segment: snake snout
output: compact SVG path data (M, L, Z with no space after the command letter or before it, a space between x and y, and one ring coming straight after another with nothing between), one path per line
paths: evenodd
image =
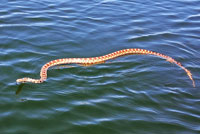
M25 83L27 79L28 78L19 78L21 79L17 79L16 82L19 83Z

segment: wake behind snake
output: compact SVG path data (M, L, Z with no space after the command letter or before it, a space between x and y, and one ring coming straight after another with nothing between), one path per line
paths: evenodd
M195 83L192 76L191 72L183 66L182 66L180 62L178 62L172 58L166 55L159 53L151 51L144 49L135 48L131 48L129 49L125 49L114 52L103 56L86 58L69 58L57 59L49 62L42 66L40 73L40 79L36 79L25 77L26 78L21 78L16 80L17 83L24 83L28 82L35 83L40 83L44 82L47 78L47 69L53 66L65 64L79 64L85 66L86 66L103 63L108 60L116 58L121 56L128 55L140 54L147 55L154 55L158 57L166 59L169 62L173 63L177 65L185 71L188 76L191 80L193 85L193 87L195 87Z

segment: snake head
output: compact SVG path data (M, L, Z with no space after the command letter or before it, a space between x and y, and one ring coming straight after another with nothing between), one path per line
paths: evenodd
M25 77L26 78L21 78L16 80L17 83L23 83L28 82L29 78Z
M15 81L18 83L24 83L28 82L33 83L41 83L46 79L34 79L26 77L18 79Z

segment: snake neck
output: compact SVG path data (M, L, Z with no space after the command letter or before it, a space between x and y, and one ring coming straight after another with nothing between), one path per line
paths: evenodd
M38 79L35 79L27 77L21 78L16 80L17 83L43 83L47 78L47 71L49 67L50 66L46 66L46 64L41 68L40 77L42 78Z

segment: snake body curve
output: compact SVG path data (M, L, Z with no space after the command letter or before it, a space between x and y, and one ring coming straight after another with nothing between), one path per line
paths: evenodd
M40 73L40 79L36 79L25 77L26 78L21 78L16 80L17 83L24 83L28 82L35 83L40 83L44 82L47 78L47 69L53 66L65 64L78 64L86 66L103 63L108 60L116 58L121 56L128 55L140 54L147 55L153 55L162 58L166 59L167 61L175 64L182 68L186 73L191 80L193 84L194 88L195 87L195 83L192 77L192 75L190 71L183 66L182 66L180 62L178 62L169 56L159 53L144 49L134 48L132 48L128 49L123 49L106 55L97 57L81 58L69 58L57 59L49 62L42 66Z

